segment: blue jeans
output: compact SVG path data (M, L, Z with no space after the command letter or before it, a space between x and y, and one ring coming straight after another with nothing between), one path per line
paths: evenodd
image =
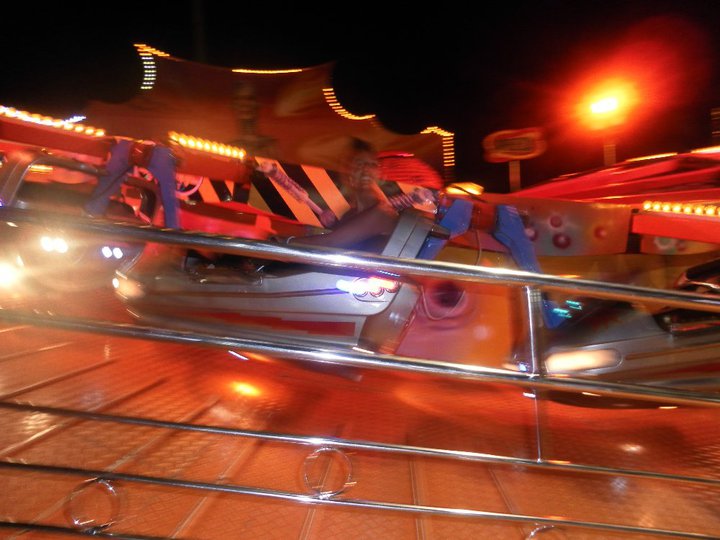
M110 203L111 197L119 193L127 175L133 166L130 162L130 155L135 141L122 139L117 141L111 150L110 157L105 167L107 173L98 178L98 184L85 205L84 210L92 215L101 215L105 213ZM175 160L169 148L165 146L157 145L152 150L147 169L157 181L159 186L160 196L163 207L166 227L170 228L179 229L179 207L176 195Z

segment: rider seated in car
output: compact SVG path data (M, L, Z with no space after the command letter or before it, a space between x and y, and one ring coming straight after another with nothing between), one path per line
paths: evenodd
M373 251L380 251L378 244L386 242L398 222L399 214L383 193L379 186L379 164L374 150L370 144L354 138L347 169L343 175L344 190L350 209L338 219L329 211L319 218L330 231L325 233L305 236L273 237L272 241L305 246L316 246ZM241 270L254 272L266 266L264 261L248 257L226 256L202 250L194 250L201 260L212 264L221 263L236 267L239 262Z
M324 234L286 238L287 243L315 246L336 247L356 247L371 239L390 235L397 223L398 213L388 201L379 186L379 166L375 151L367 142L356 139L353 142L352 154L343 180L348 191L347 198L351 208L341 218L330 221L323 220L331 230Z

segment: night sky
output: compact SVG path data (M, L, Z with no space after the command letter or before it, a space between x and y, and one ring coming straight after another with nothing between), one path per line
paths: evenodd
M508 1L476 14L467 12L471 3L440 2L432 8L400 8L391 2L295 5L201 1L129 2L66 2L50 7L18 2L3 8L0 41L3 52L0 103L55 116L68 116L81 109L88 100L124 102L138 90L141 69L132 43L142 42L178 57L219 66L274 69L336 62L334 86L341 103L354 114L375 113L387 129L410 134L434 124L456 133L457 178L478 181L494 192L507 189L507 164L487 163L481 146L484 137L496 130L542 127L549 149L540 157L521 162L523 184L528 185L554 176L602 166L602 136L580 125L573 111L592 84L614 77L632 78L639 98L617 138L618 159L659 152L684 150L712 144L710 110L720 104L720 1Z

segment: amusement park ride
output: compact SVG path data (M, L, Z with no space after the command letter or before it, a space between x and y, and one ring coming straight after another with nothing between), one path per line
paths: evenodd
M393 233L372 243L343 250L286 244L282 238L325 233L324 217L348 210L340 175L328 169L245 155L242 149L171 131L160 143L109 135L98 129L0 106L0 312L3 352L0 356L0 470L0 527L30 537L59 534L144 538L548 538L718 538L719 457L717 441L720 335L718 312L720 149L651 157L560 178L508 194L487 193L479 183L457 182L442 187L384 179L379 187L400 213Z
M138 320L164 327L261 338L287 334L295 343L323 344L473 365L482 349L486 366L523 371L532 369L522 358L526 334L513 323L520 292L510 287L374 272L340 263L331 268L282 260L274 252L274 238L322 233L321 213L332 212L338 216L347 208L338 175L331 171L245 155L244 150L174 132L161 144L110 137L101 130L4 107L0 109L0 197L3 207L4 279L22 275L27 286L64 290L97 287L112 281L119 297ZM347 256L424 260L552 274L567 279L598 279L609 283L713 294L718 289L719 207L713 204L720 192L720 150L709 148L697 152L649 157L590 172L566 176L510 194L485 193L479 184L464 182L433 190L387 180L382 187L389 199L405 201L395 232L369 252L359 247ZM547 351L543 370L552 375L586 376L613 381L636 381L696 388L716 385L719 320L714 314L668 306L640 307L628 302L545 292L541 304ZM163 243L124 238L101 240L82 231L98 221L142 229L165 228L183 241ZM107 189L108 208L102 217L89 217L83 208L102 177L117 184ZM267 249L261 258L234 248L210 259L214 239L256 242ZM157 147L170 149L173 157L158 171L147 164ZM19 226L18 212L40 216L41 226ZM118 169L113 153L121 139L129 150ZM65 221L66 227L41 222L50 216ZM195 246L184 242L194 234ZM428 346L434 340L448 346Z

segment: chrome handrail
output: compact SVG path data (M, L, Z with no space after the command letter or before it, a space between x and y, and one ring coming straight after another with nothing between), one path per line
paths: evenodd
M0 461L0 469L19 471L25 470L47 474L60 474L87 477L101 478L105 481L118 481L193 490L255 496L306 504L375 510L385 510L437 516L499 520L518 523L573 527L618 533L647 534L669 537L702 540L717 540L717 536L694 533L688 533L652 527L620 525L600 522L573 520L557 517L527 515L445 507L362 500L346 498L338 499L304 495L273 489L266 489L228 484L218 484L134 474L127 474L88 469L6 461ZM11 522L3 525L13 525ZM32 524L27 528L32 529Z
M53 154L42 150L35 150L27 149L15 152L10 160L0 168L0 206L9 206L14 202L18 191L25 177L32 167L37 165L56 166L94 176L99 176L104 173L104 169L75 159Z
M0 307L0 320L23 324L46 326L58 329L99 333L116 336L199 345L208 345L279 357L293 360L362 368L384 369L462 378L494 383L506 383L529 388L597 393L602 395L689 405L720 406L720 395L672 388L664 388L644 385L604 382L562 376L542 375L501 369L377 353L362 350L328 347L321 343L300 345L277 338L271 341L223 336L195 331L172 330L160 327L123 323L99 322L89 319L9 309Z
M354 440L337 437L323 437L228 428L210 425L200 425L192 423L155 420L146 418L115 415L99 412L90 412L26 403L0 401L0 409L23 411L112 423L117 423L173 430L204 433L318 447L327 447L439 458L453 458L459 460L519 466L543 470L624 476L648 479L663 480L720 487L720 479L619 468L576 464L571 463L504 456L481 452L463 451L424 447L404 444L381 443L364 440Z
M537 289L556 290L636 303L659 303L668 306L720 312L720 301L708 296L691 293L567 278L507 269L488 268L445 262L408 260L318 248L304 248L213 235L45 215L14 208L0 208L0 220L46 226L55 226L117 238L164 243L294 262L377 271L400 276L440 278L525 287L528 316L533 332L540 319L537 315ZM338 364L355 367L398 370L544 389L593 393L628 398L713 407L720 405L720 395L678 389L577 379L544 374L540 363L529 373L329 347L318 344L298 344L281 339L233 338L211 334L69 317L0 307L0 319L14 322L128 337L237 349L309 362ZM0 460L0 468L99 478L136 483L268 497L299 503L356 507L454 517L477 518L553 526L563 526L632 534L642 533L681 538L709 539L715 536L648 527L623 525L541 516L488 512L466 508L453 508L338 498L330 498L220 483L205 483L96 470ZM570 472L621 475L657 480L666 480L719 486L720 480L637 470L554 462L543 459L541 453L533 460L487 454L328 437L305 437L287 434L238 430L221 430L225 434L297 444L488 462ZM96 420L151 425L162 428L215 432L215 427L151 421L143 419L0 402L0 408L28 409L48 414L69 415ZM539 344L533 339L531 354L537 361ZM20 524L0 522L0 527L16 527ZM36 524L25 524L29 531ZM542 427L537 415L538 431Z
M682 291L671 291L647 287L573 278L502 268L495 268L439 261L423 261L374 255L364 252L317 247L304 247L245 239L194 231L181 231L145 225L141 226L93 219L71 217L60 215L42 215L23 209L5 207L0 209L0 220L49 227L55 226L90 234L104 235L109 238L170 244L185 247L291 262L381 272L398 276L420 277L486 283L496 283L513 286L535 286L543 289L636 303L661 304L665 306L715 312L720 312L720 298Z

